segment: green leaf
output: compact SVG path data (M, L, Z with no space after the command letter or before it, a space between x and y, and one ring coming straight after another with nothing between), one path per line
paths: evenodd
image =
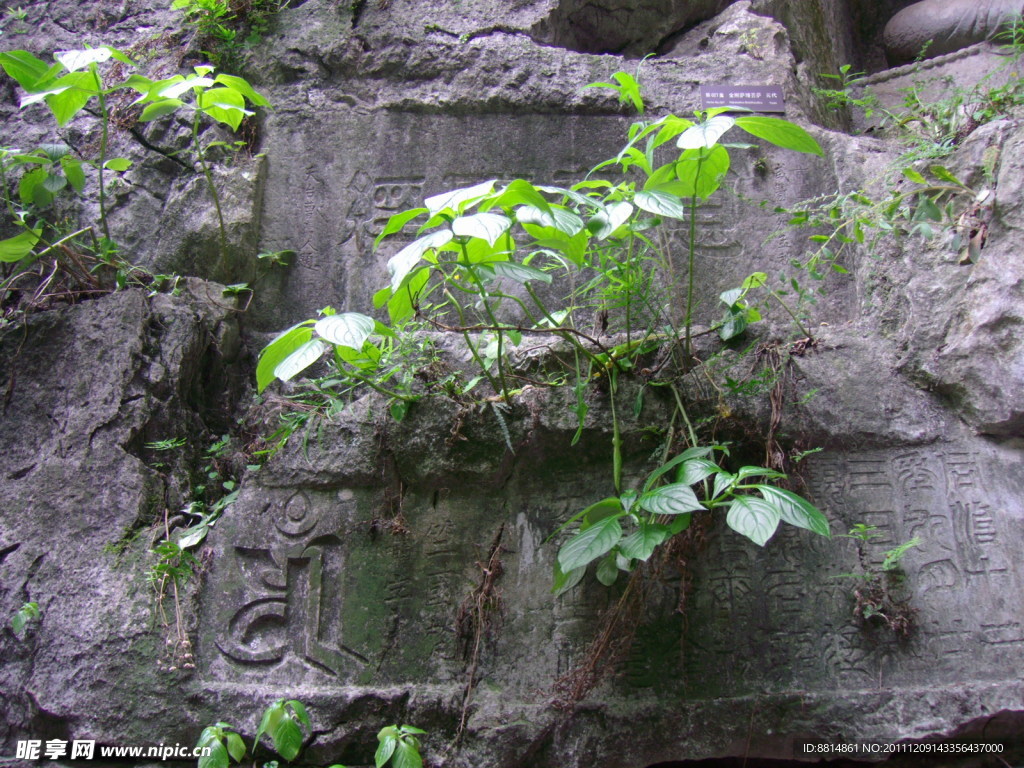
M272 734L275 751L287 761L292 761L297 757L301 749L303 737L299 724L290 717L284 716Z
M456 236L461 237L479 238L487 242L491 246L508 230L512 223L507 217L498 214L486 213L479 213L469 216L457 217L451 224L452 233Z
M704 457L708 455L712 452L712 448L704 446L696 446L688 449L679 454L650 473L644 485L643 489L645 492L651 489L659 478L667 472L681 463L697 457Z
M416 747L410 742L403 739L398 742L393 758L393 768L422 768L422 759Z
M275 378L274 371L289 355L312 339L311 321L304 321L284 331L261 351L257 367L257 381L258 391L262 392Z
M69 156L65 156L60 159L61 166L68 181L76 192L80 193L83 191L86 179L82 162Z
M383 732L377 736L380 742L375 754L375 764L376 768L382 768L388 761L394 753L398 744L397 729L395 729L396 735L387 734L382 737Z
M389 405L389 413L395 422L401 422L407 414L411 406L410 400L394 400Z
M430 269L425 267L418 270L414 270L397 291L393 292L386 302L389 315L392 324L398 324L412 316L414 312L414 302L429 280L430 276ZM390 292L390 288L385 289Z
M682 463L678 471L675 482L690 486L705 479L712 474L722 472L721 468L712 460L705 458L693 458Z
M226 735L227 745L227 750L232 758L237 762L241 762L246 753L246 748L243 740L239 734L231 732Z
M13 237L0 241L0 262L9 263L17 262L28 256L39 239L42 229L26 230Z
M619 544L619 550L624 557L644 561L648 560L658 546L670 536L668 526L653 523L641 522L637 530L624 538Z
M327 349L326 345L318 339L312 339L296 349L281 362L274 370L274 376L283 381L288 381L317 361Z
M642 209L654 214L676 219L683 219L686 214L685 208L678 197L659 190L648 190L635 193L634 200L637 206Z
M375 329L375 320L363 314L352 312L347 312L322 318L315 323L314 328L317 334L334 344L360 350L367 339Z
M936 164L929 167L931 174L940 180L962 187L966 186L945 167Z
M563 573L586 565L610 551L622 537L622 530L619 522L620 514L600 520L574 536L561 547L558 556L558 564Z
M427 198L424 202L429 212L432 216L446 209L450 209L460 214L473 203L478 201L490 193L493 189L496 180L490 180L474 186L447 192Z
M45 94L35 94L22 100L21 106L23 107L38 100L37 96L44 98L54 115L59 125L63 127L80 111L97 92L95 77L89 72L73 72L59 79L53 84L55 87Z
M206 89L214 85L214 81L209 78L199 75L193 75L186 77L178 75L171 78L156 82L151 96L155 98L176 99L194 88Z
M269 107L270 103L266 98L253 89L253 88L244 78L226 74L219 74L213 79L217 83L223 85L239 93L249 100L254 106Z
M598 239L604 239L611 235L630 218L634 209L630 203L622 201L612 203L594 215L587 225L588 230Z
M582 566L572 570L567 573L563 573L556 560L554 567L554 574L552 590L553 596L558 596L567 592L577 585L581 581L585 574L586 566Z
M582 219L574 213L562 207L552 205L545 210L529 205L525 205L516 209L516 220L523 224L533 224L543 227L554 229L571 237L581 231L585 227Z
M416 240L406 246L388 260L387 266L391 279L391 290L396 293L406 277L419 262L426 251L439 248L452 240L454 236L451 230L445 229L435 231Z
M607 587L613 586L618 577L619 570L616 561L616 555L614 551L607 554L599 563L596 570L596 577L599 583Z
M6 73L17 82L25 90L29 92L40 90L45 86L47 75L51 73L51 66L27 51L21 50L14 50L0 53L0 64Z
M732 128L739 120L725 115L718 115L704 122L692 126L684 131L677 140L677 147L684 150L691 149L710 148L717 144L722 135Z
M823 156L823 152L819 144L805 129L791 122L778 118L749 116L736 118L735 122L737 126L754 136L765 140L777 146L799 152Z
M717 498L731 487L736 481L736 476L724 471L715 476L713 488L713 493L712 498Z
M144 108L139 118L139 122L147 122L155 120L174 112L185 103L178 99L167 98L159 100L148 105Z
M922 194L918 196L918 214L930 220L938 222L942 222L942 212L933 200Z
M811 531L827 538L831 538L829 522L822 512L809 502L796 494L789 491L768 485L756 485L756 489L760 492L763 498L777 510L781 519L791 524Z
M522 179L516 179L509 183L497 197L487 202L485 208L498 207L506 209L516 205L524 205L538 209L544 213L551 213L550 205L547 200L534 185Z
M719 336L723 341L727 341L739 335L745 331L749 324L746 312L733 308L728 311L719 329Z
M724 147L717 145L709 150L688 150L682 154L674 167L680 183L676 185L664 184L660 188L666 191L672 191L680 197L685 198L697 197L701 199L708 199L720 186L722 180L730 168L730 156Z
M112 158L104 163L104 168L117 172L122 172L127 170L131 167L132 161L125 158Z
M902 174L911 181L920 184L926 184L927 182L923 175L911 167L907 167L902 170Z
M216 121L230 126L233 130L237 131L244 117L254 113L245 109L245 101L242 95L233 89L225 87L216 87L200 92L197 98L197 105L199 109Z
M693 491L688 485L681 483L674 483L657 488L642 495L637 502L639 506L655 514L676 515L688 512L706 509L700 503Z
M102 63L110 59L113 50L106 46L97 48L78 50L59 51L54 54L54 59L63 65L70 73L83 69L94 63Z
M734 499L730 505L726 520L727 524L736 531L746 536L760 546L764 546L774 533L778 525L780 515L774 506L760 499L750 496L739 496Z
M737 482L741 482L748 477L753 477L757 476L778 479L783 479L787 477L785 474L769 468L754 466L743 466L736 474Z
M497 276L507 278L521 284L524 284L532 280L538 281L547 284L551 284L552 278L550 274L537 269L513 262L494 262L487 265Z
M217 740L207 745L210 749L209 754L199 758L198 764L198 768L227 768L229 765L229 754L223 743Z
M375 239L374 244L374 250L378 247L380 242L386 237L391 234L401 231L408 222L413 220L424 213L428 212L426 208L414 208L394 214L390 217L383 230Z

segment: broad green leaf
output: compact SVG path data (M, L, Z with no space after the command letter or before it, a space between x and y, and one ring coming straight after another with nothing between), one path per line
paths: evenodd
M689 486L701 481L712 474L722 472L721 468L712 460L705 458L693 458L682 463L677 473L676 482Z
M415 208L394 214L390 217L383 230L375 239L374 244L374 250L378 247L380 242L386 237L391 234L401 231L408 222L413 220L424 213L428 212L426 208Z
M567 592L577 585L583 579L586 570L586 566L582 566L572 570L567 573L563 573L559 567L556 560L554 567L554 575L552 589L553 596L558 596Z
M490 213L479 213L469 216L462 216L455 219L451 224L452 231L455 236L477 238L486 241L489 245L493 246L500 236L507 231L512 224L511 220L502 215Z
M697 457L704 457L708 455L712 452L712 448L704 446L697 446L687 449L659 467L650 473L644 485L643 489L645 492L651 489L659 478L667 472L681 463Z
M736 119L723 115L719 115L709 119L705 122L694 125L686 129L679 137L677 141L677 147L681 149L694 149L709 148L715 146L723 134L729 130L737 123Z
M380 742L375 754L375 764L376 768L382 768L388 761L394 753L398 744L397 729L395 729L397 734L377 735Z
M209 528L205 522L187 529L178 539L177 544L182 549L189 549L198 545L207 535Z
M450 209L461 214L468 206L489 194L493 189L496 180L490 180L474 186L443 193L428 198L424 201L429 213L433 215L445 209Z
M942 222L942 213L940 209L933 200L922 194L918 196L918 214L930 220L937 222Z
M637 502L640 507L656 514L675 515L693 511L706 509L698 500L694 492L688 485L681 483L674 483L657 488L642 495Z
M59 125L63 127L80 111L97 92L96 79L90 72L74 72L63 77L54 82L52 88L45 93L31 95L22 99L20 106L24 107L42 98L50 108Z
M805 153L823 156L823 152L817 141L803 128L795 124L780 118L750 116L735 118L735 124L750 134L783 148Z
M232 758L237 762L241 762L246 753L246 748L243 740L239 734L231 732L226 735L227 746L227 750Z
M721 181L730 168L730 158L727 150L719 144L708 150L688 150L682 154L675 167L676 173L681 185L674 188L667 183L660 188L666 191L671 190L680 197L689 198L695 196L701 199L707 199L720 187Z
M630 218L634 209L630 203L623 201L618 201L610 204L593 216L587 224L588 230L598 239L604 239L611 235Z
M322 337L335 344L358 350L362 348L365 341L375 329L375 321L371 318L360 313L349 312L323 317L315 323L314 330Z
M454 236L451 230L445 229L435 231L414 241L402 249L387 262L387 266L391 279L391 287L393 292L397 292L403 281L421 259L424 253L431 249L436 249L450 242Z
M52 201L53 197L43 185L49 174L45 168L36 168L24 174L19 182L19 198L26 207L34 205L40 208L46 207Z
M59 51L54 54L54 59L59 62L70 72L83 69L94 63L103 63L111 58L112 50L107 47L101 47L92 49Z
M741 482L748 477L765 477L777 479L787 478L785 474L769 468L754 466L744 466L738 470L736 474L737 482Z
M618 578L619 569L616 562L616 554L610 551L598 564L595 575L599 583L605 586L612 586Z
M265 709L256 733L254 740L254 750L259 743L260 739L264 733L273 734L277 729L285 713L284 711L283 700L277 700Z
M746 292L741 287L725 291L720 294L720 301L728 307L734 307L737 303L743 297Z
M782 520L799 527L807 529L822 536L831 538L829 522L822 512L809 502L796 494L789 491L768 485L755 486L767 503L771 504L777 511Z
M736 531L746 536L762 547L771 537L777 528L780 516L775 507L760 499L750 496L738 496L731 503L726 518L727 524Z
M55 195L63 190L68 184L66 177L50 173L47 173L46 177L43 179L42 184L45 189L52 194Z
M726 472L721 472L715 476L713 487L713 494L712 498L717 498L731 487L736 481L736 476Z
M274 370L275 377L283 381L288 381L318 360L327 348L325 344L317 338L309 341L294 351L279 364Z
M555 186L537 185L538 190L552 194L559 194L581 206L598 209L601 207L600 203L596 200L586 196L575 189L571 189ZM573 186L575 187L584 188L581 183Z
M0 52L0 67L25 90L30 92L41 89L40 85L45 83L53 68L27 51L21 50Z
M718 331L720 337L724 342L732 339L741 334L745 331L749 324L746 312L741 309L737 309L734 307L727 311L726 315Z
M965 185L945 167L940 165L934 164L929 167L929 171L937 178L943 181L954 184L963 188Z
M755 272L745 278L742 284L742 288L744 292L766 285L768 281L768 277L766 273L760 272Z
M277 728L272 734L275 751L287 761L292 761L297 757L301 749L303 738L302 732L298 723L290 717L285 716L281 720Z
M242 95L235 90L225 87L216 87L200 92L197 98L197 106L206 114L218 122L228 125L234 130L238 129L244 117L254 113L245 109L245 101Z
M638 207L654 214L670 218L683 219L686 214L685 208L678 197L658 190L648 190L635 193L634 201Z
M0 262L9 263L17 262L28 256L39 239L42 229L26 230L13 237L0 241Z
M125 158L112 158L104 163L104 168L118 172L122 172L127 170L132 166L132 161Z
M215 740L206 745L210 750L209 754L199 758L198 764L198 768L227 768L229 765L229 754L223 743L219 740Z
M905 177L913 182L920 184L926 184L927 182L923 175L911 167L907 167L902 170L902 173Z
M496 198L487 201L483 208L499 207L507 209L517 205L524 205L532 207L546 213L550 213L550 204L533 184L522 179L516 179L509 183Z
M516 209L516 217L519 222L525 224L533 224L543 227L555 229L571 237L581 231L585 227L582 219L574 213L560 206L549 206L546 211L534 206L525 205Z
M164 81L157 81L156 86L156 91L153 95L157 98L176 99L193 88L208 88L214 85L214 81L209 78L196 75L186 77L179 75Z
M253 88L244 78L226 74L219 74L213 79L217 83L223 85L236 91L245 97L255 106L269 107L270 103L266 98L253 89Z
M497 276L510 279L521 284L524 284L532 280L542 282L546 284L551 284L552 278L550 274L537 269L513 262L494 262L486 266Z
M257 367L257 381L258 391L262 392L275 378L274 372L278 365L296 350L312 339L312 330L310 322L306 321L284 331L265 347L260 354Z
M139 122L149 122L160 118L166 115L174 112L185 103L179 99L171 98L165 98L154 102L146 106L143 110L139 118Z
M610 551L619 541L622 537L622 530L619 521L620 515L607 517L598 521L586 529L578 533L561 547L558 556L559 566L564 573L586 565Z
M669 528L663 525L645 522L641 522L636 530L621 540L619 544L619 550L624 557L643 561L648 560L658 546L669 537Z
M414 745L403 739L397 743L392 763L393 768L422 768L422 759Z
M416 727L405 724L401 725L401 730L406 733L419 734L426 734L427 731L420 729Z
M66 156L61 158L60 162L66 178L76 192L80 193L83 191L86 179L81 160Z
M394 324L398 324L413 316L415 311L414 303L430 279L430 269L425 267L413 271L402 284L397 291L392 292L386 303L390 320ZM385 289L390 292L391 288Z

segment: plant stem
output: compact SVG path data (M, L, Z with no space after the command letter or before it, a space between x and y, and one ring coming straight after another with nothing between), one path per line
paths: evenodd
M218 220L221 258L226 258L227 250L226 230L219 198L210 169L205 159L205 153L199 140L200 110L198 106L195 110L193 124L193 137L195 152L203 174L206 180L214 205ZM200 95L197 93L197 103Z
M611 366L608 370L610 387L609 389L610 405L612 417L613 433L612 443L613 449L613 479L616 495L621 495L622 455L622 442L619 422L615 405L615 398L617 390L617 369Z
M100 155L98 168L99 182L99 196L100 222L104 238L109 243L110 239L106 214L105 185L104 174L108 141L109 115L101 79L99 75L97 66L94 62L89 67L95 81L100 112L101 122L101 132Z
M697 169L694 179L695 189L690 201L690 212L688 246L688 261L687 274L688 280L685 325L685 333L684 349L687 363L692 356L692 321L695 259L696 223L696 215L698 196L696 189L696 184L699 179L704 156L702 151L697 160Z

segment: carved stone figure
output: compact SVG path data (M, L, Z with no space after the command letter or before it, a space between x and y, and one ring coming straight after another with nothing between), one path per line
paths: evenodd
M887 24L884 31L884 44L890 63L899 64L914 60L927 45L926 56L931 57L951 52L993 37L1003 25L1015 16L1020 16L1024 7L1022 0L922 0L898 12Z

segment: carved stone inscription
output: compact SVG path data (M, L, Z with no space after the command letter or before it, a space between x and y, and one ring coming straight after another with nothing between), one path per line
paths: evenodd
M324 505L322 499L313 504L308 493L300 490L270 501L258 502L263 510L244 531L231 531L213 576L220 600L213 613L213 626L209 627L213 648L207 648L206 661L214 677L236 678L234 671L256 668L271 676L270 670L279 669L312 671L333 677L350 677L358 674L369 663L364 651L347 645L344 615L347 595L347 554L339 524L340 512L351 505L352 492L340 492L335 510Z
M785 526L762 551L727 531L714 531L698 571L686 616L682 673L690 695L697 697L771 690L827 690L845 686L874 687L902 684L933 684L1001 678L1024 663L1024 633L1020 576L1010 564L1021 561L1019 497L1000 492L994 478L1013 472L981 453L959 448L913 449L817 456L810 464L810 492L832 521L833 534L846 533L856 522L874 526L876 537L866 544L842 537L828 541ZM914 613L914 627L909 637L900 639L879 623L865 622L854 615L854 590L866 582L851 575L879 569L887 551L915 537L921 540L901 561L906 578L898 588Z

